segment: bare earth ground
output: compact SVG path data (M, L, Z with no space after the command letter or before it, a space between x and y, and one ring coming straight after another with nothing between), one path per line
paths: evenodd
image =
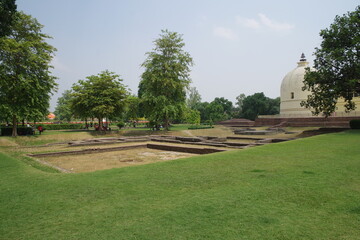
M81 155L69 155L57 157L52 157L40 158L40 160L45 161L51 164L75 173L82 172L89 172L99 170L138 165L153 163L154 162L170 160L187 157L194 156L195 154L156 150L145 148L140 149L124 150L120 151L100 153L87 154Z
M64 172L86 172L114 168L138 165L146 164L150 163L194 156L195 154L172 152L144 148L142 149L134 149L111 152L74 155L55 156L49 157L37 158L37 160L51 166L54 166ZM117 137L127 135L132 135L132 132L135 132L134 135L161 134L160 132L137 131L127 132L113 133L102 135L95 135L88 132L68 132L61 134L47 135L41 136L41 140L46 141L50 141L51 143L38 146L25 146L16 140L12 141L8 139L0 139L0 147L9 147L10 151L20 152L24 154L35 153L39 153L56 152L102 148L143 144L147 142L124 143L108 144L104 145L69 147L68 142L70 141L96 138ZM287 131L293 132L292 134L278 133L270 135L234 135L233 129L222 126L217 126L212 129L206 129L175 131L166 132L166 135L195 137L193 136L214 136L223 138L228 136L266 138L294 138L300 134L305 130L310 130L315 128L288 128ZM244 139L239 140L228 140L228 142L245 143L253 143L255 140ZM182 145L187 147L214 148L209 146L202 146ZM163 144L180 146L183 144L160 143ZM29 141L34 141L33 138L29 138ZM256 128L262 130L265 128ZM226 150L234 150L229 148ZM25 141L24 138L19 138Z

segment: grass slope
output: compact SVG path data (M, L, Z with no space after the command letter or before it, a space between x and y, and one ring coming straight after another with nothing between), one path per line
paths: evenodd
M215 154L134 167L122 168L83 174L64 174L43 172L27 165L22 161L0 154L0 239L7 239L337 239L360 239L360 150L359 145L360 131L349 131L344 133L323 135L305 139L242 150Z

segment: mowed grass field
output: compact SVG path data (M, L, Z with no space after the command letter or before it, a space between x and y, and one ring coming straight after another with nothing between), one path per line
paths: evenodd
M43 171L28 165L29 162L0 152L0 239L318 239L360 239L360 131L353 130L341 133L321 135L309 138L245 149L139 166L76 174L68 174Z

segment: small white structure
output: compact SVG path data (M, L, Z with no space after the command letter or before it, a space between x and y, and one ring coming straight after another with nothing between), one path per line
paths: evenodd
M310 110L300 106L301 101L306 100L307 96L311 94L309 91L303 91L302 88L304 85L303 81L305 73L305 68L309 67L309 62L306 61L304 53L302 55L297 67L288 73L287 73L282 82L281 87L280 96L281 100L280 107L280 115L283 117L293 117L308 116L312 116L311 112ZM311 70L315 70L312 67Z

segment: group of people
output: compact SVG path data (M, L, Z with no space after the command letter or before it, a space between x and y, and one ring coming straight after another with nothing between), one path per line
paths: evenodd
M95 123L94 125L92 122L90 124L86 124L85 127L87 129L94 127L96 131L111 131L111 128L109 127L108 126L105 122L102 127L98 126L100 125Z
M41 134L45 129L46 128L42 128L44 127L40 125L35 128L35 125L31 126L28 122L27 124L27 127L32 128L33 134L37 133L36 132L36 128L38 130L40 135L41 135Z

